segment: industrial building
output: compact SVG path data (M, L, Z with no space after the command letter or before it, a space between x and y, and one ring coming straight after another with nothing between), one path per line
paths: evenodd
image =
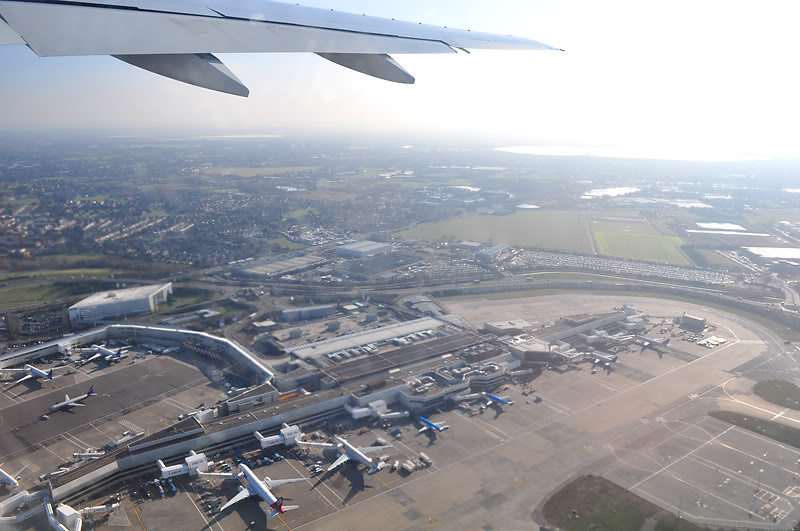
M520 334L526 331L534 329L538 327L538 323L532 323L522 319L516 319L507 321L485 322L484 329L488 332L497 335L511 335Z
M328 316L334 314L336 311L336 305L314 305L316 306L311 306L282 310L282 319L289 322L304 320L316 319Z
M490 262L494 260L501 254L511 248L511 246L506 244L497 244L489 247L483 250L476 252L474 256L476 260L483 262Z
M391 251L392 247L389 243L374 242L369 240L365 240L339 246L335 249L338 256L349 258L364 258Z
M254 263L248 263L246 267L237 269L237 273L243 276L272 278L301 272L309 270L324 264L327 260L315 255L301 255L288 258L284 257L276 260L265 259Z
M166 304L169 297L172 293L172 283L150 285L131 288L107 291L94 294L80 301L69 308L68 312L70 324L90 323L106 319L123 317L142 314L156 311L162 305Z
M706 326L706 319L700 317L687 314L684 314L681 319L680 328L694 333L702 333Z

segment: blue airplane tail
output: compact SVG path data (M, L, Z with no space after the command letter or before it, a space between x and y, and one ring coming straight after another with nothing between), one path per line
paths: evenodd
M87 393L87 396L96 396L96 394L94 390L94 386L90 386L90 387Z

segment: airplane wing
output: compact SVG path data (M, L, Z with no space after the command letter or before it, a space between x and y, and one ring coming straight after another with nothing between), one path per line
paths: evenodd
M251 496L251 494L249 490L245 488L244 488L236 494L236 495L220 508L219 512L223 512L229 507Z
M73 403L66 405L69 407L86 407L86 405L82 403L78 402L73 402Z
M345 462L349 460L349 456L345 455L347 454L341 454L328 469L329 472L333 470Z
M386 445L384 446L376 446L362 447L358 448L358 450L365 454L374 453L384 450L390 449L394 447L390 445Z
M291 483L307 481L307 478L297 478L289 479L273 480L269 478L265 478L264 481L268 488L276 488L286 484L290 484Z
M337 444L327 443L317 443L300 441L298 440L296 444L304 446L324 448L328 449L337 448Z
M533 40L366 16L267 0L86 0L79 2L52 0L0 0L0 44L25 44L39 56L111 55L132 65L190 84L246 97L250 92L235 75L211 53L302 52L315 53L334 63L378 78L401 83L413 83L415 79L387 54L394 53L455 53L459 50L477 49L548 50L558 49Z
M33 374L29 374L25 376L16 381L16 385L20 383L28 380L34 378L34 376Z

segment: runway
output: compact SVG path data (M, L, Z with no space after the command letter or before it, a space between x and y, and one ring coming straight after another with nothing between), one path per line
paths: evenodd
M83 382L65 387L0 410L0 462L7 456L28 447L46 442L50 439L111 414L118 413L124 414L124 410L131 410L160 395L194 382L202 383L207 379L196 369L167 358L152 358L145 361L104 374ZM64 411L48 413L48 407L63 400L66 393L73 397L86 393L90 385L94 385L97 396L86 400L86 407L74 407L71 412ZM47 413L50 420L40 420L40 416Z

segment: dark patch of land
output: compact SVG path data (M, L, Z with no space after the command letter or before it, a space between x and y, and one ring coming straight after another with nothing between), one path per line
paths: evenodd
M753 389L754 393L761 398L776 405L796 410L800 410L800 387L790 382L782 380L767 380L756 383Z
M655 531L700 531L704 529L692 523L665 512L659 507L599 476L587 475L579 478L564 487L547 500L543 508L544 516L549 523L567 531L619 531L624 530L639 531L647 520L656 520Z
M738 413L729 411L716 411L709 414L713 417L728 422L742 428L765 436L782 443L787 444L796 448L800 448L800 430L780 423Z

